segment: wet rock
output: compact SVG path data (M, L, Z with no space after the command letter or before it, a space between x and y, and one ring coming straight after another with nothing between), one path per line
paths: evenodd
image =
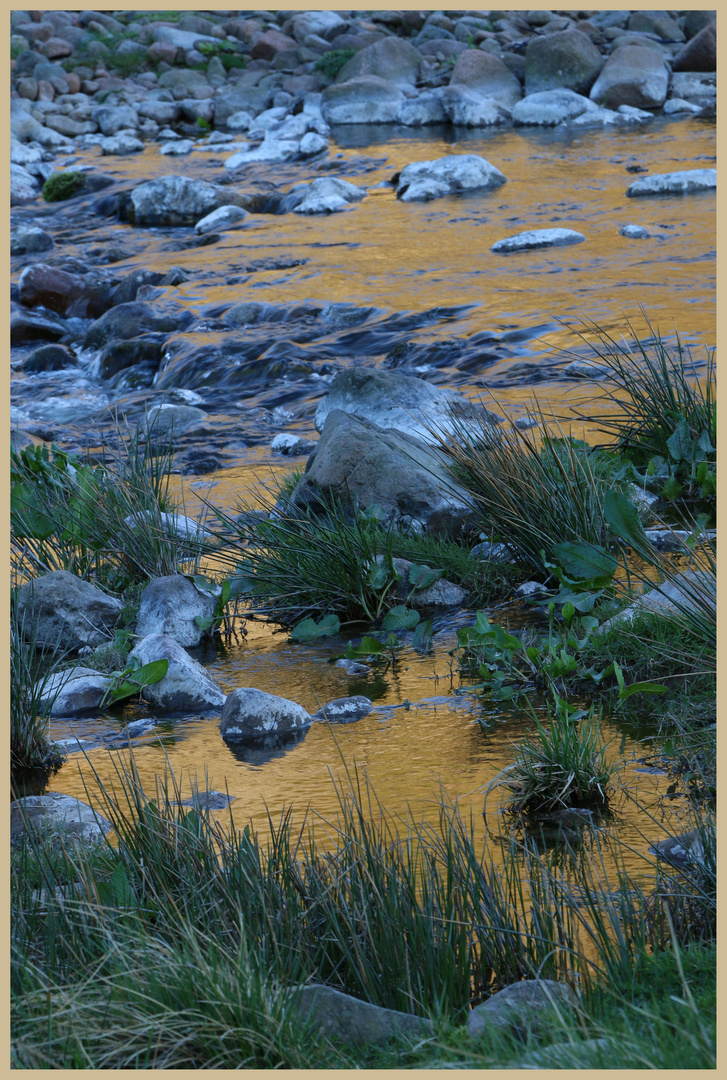
M359 202L366 194L363 190L347 181L334 177L317 178L309 185L301 202L294 209L294 213L305 214L315 214L339 212L348 208L351 204Z
M551 1022L553 1010L574 1007L577 1003L576 995L566 983L540 979L522 981L508 986L471 1011L467 1019L467 1033L472 1038L478 1038L485 1034L490 1026L500 1029L527 1029L540 1027Z
M415 47L403 39L396 37L386 37L359 51L343 65L336 78L336 82L341 84L351 79L366 76L375 76L399 86L412 86L416 84L421 63L421 55Z
M110 639L119 621L123 605L121 601L108 595L95 586L65 571L54 571L27 582L18 592L18 615L28 641L34 629L37 647L52 648L60 644L62 650L76 650L85 646L95 647Z
M676 575L674 580L665 582L640 597L599 627L598 632L605 632L622 623L632 622L637 617L650 614L668 618L679 618L685 615L696 613L702 614L706 611L716 610L716 582L714 574L707 571L686 571Z
M311 157L329 148L329 140L314 131L309 131L302 138L299 145L299 153L305 157Z
M716 75L693 72L674 72L671 79L669 93L670 97L685 99L700 105L713 103L716 97Z
M97 671L83 667L78 667L53 674L43 685L38 685L37 690L41 696L40 707L52 717L68 717L81 715L91 710L98 710L106 694L115 683L112 678Z
M463 86L447 86L441 91L440 100L449 121L455 126L472 127L489 126L504 123L509 117L508 110L493 98L484 96Z
M445 123L449 117L442 100L442 89L437 89L428 91L424 91L413 98L403 100L398 115L398 122L405 125L414 127Z
M206 415L203 410L191 405L178 405L170 403L163 403L147 409L146 417L139 424L140 434L145 438L166 439L172 434L178 435L199 427L206 420Z
M19 299L27 308L41 306L60 315L77 317L98 318L109 308L115 280L106 270L82 276L68 273L55 267L40 263L24 268L19 280Z
M498 423L500 418L481 407L474 406L457 392L435 386L425 380L397 372L365 367L350 367L339 372L330 385L328 393L319 404L315 417L315 430L322 431L329 415L336 409L370 421L382 428L399 430L426 442L435 444L436 440L431 430L452 432L469 417L484 422Z
M167 635L155 634L147 637L137 644L128 657L137 659L141 665L166 658L169 662L167 674L158 682L143 689L143 697L157 708L174 711L189 711L220 710L224 704L226 696L223 690L201 665L191 658L173 638Z
M201 234L238 227L248 216L248 211L239 206L233 205L226 205L220 207L197 222L194 228L196 233Z
M17 164L10 164L10 206L24 205L37 199L40 194L40 185L27 169Z
M643 177L631 184L627 190L626 195L632 197L663 195L681 195L716 189L716 169L695 169L663 174L655 174Z
M581 95L588 93L604 65L604 57L586 35L577 29L533 38L526 48L525 88L527 96L544 91L560 89L570 89Z
M309 985L301 988L293 1001L293 1007L302 1020L309 1021L327 1038L338 1038L345 1043L372 1044L384 1042L395 1036L424 1037L435 1033L430 1020L373 1005L324 985Z
M111 823L87 804L68 795L54 793L41 796L26 796L11 803L11 845L19 844L27 830L39 834L43 841L53 843L51 836L57 837L57 842L67 843L74 840L91 843L100 841L112 828Z
M23 372L32 373L61 370L72 367L77 366L78 360L74 352L66 346L58 344L50 344L36 349L26 357L23 363Z
M170 575L152 580L141 595L136 632L142 638L157 634L167 635L175 639L182 647L189 648L199 644L205 631L198 624L197 620L205 621L213 617L217 599L213 593L199 588L184 575Z
M661 106L665 101L669 83L669 71L663 59L650 48L627 45L616 49L607 61L590 92L590 99L608 108L618 108L621 104L647 109Z
M395 83L370 75L350 78L346 83L330 85L323 92L321 102L322 115L328 124L387 123L395 123L405 96Z
M34 226L20 226L10 232L10 256L15 256L39 253L50 250L55 246L52 236L40 227Z
M364 696L355 696L351 697L338 698L329 702L313 715L313 719L324 722L346 724L355 722L369 714L372 709L372 702Z
M631 224L623 225L619 230L619 234L628 238L637 239L651 238L651 234L642 226Z
M122 132L114 136L103 139L100 144L102 155L109 156L123 156L143 151L144 147L144 143L133 135L127 132Z
M135 129L139 126L139 117L136 109L126 105L112 106L103 104L92 111L91 118L97 125L104 136L113 136L122 130Z
M558 228L526 231L501 240L492 245L491 250L500 253L506 253L550 247L562 247L581 243L585 241L585 236L573 230Z
M290 700L249 687L235 689L227 698L220 721L220 731L224 740L233 743L273 746L300 735L311 725L313 719L302 706Z
M371 670L370 666L345 658L341 658L335 662L335 667L342 668L350 676L362 676L368 674Z
M665 41L674 42L684 42L684 33L676 21L660 11L635 11L630 14L627 26L628 30L653 35Z
M56 341L67 333L67 327L63 321L50 313L42 314L21 309L16 306L11 310L10 331L10 338L11 344L20 344L31 341L42 340Z
M555 89L534 93L525 98L514 107L512 113L513 123L517 125L534 125L551 126L571 120L581 116L599 113L598 107L589 99L569 89Z
M225 162L225 168L234 169L244 165L259 162L270 162L291 160L298 156L300 144L299 139L280 139L277 134L267 130L262 142L257 148L240 150Z
M715 72L717 66L716 23L712 23L703 29L684 46L674 59L672 63L672 70L684 72Z
M315 447L316 443L288 433L279 433L272 441L270 448L272 452L288 456L298 456L310 454Z
M417 162L406 165L398 176L396 192L398 198L405 202L431 199L450 194L478 190L493 190L506 182L506 177L485 159L477 155L458 155L445 156L434 161Z
M475 49L467 49L458 56L452 72L450 87L458 86L472 91L484 97L492 99L502 105L511 107L522 98L522 91L520 82L517 78L497 56Z
M192 226L219 207L229 205L244 205L244 196L238 196L228 187L216 185L182 176L170 175L138 185L131 194L130 219L134 225L165 225L169 226L188 225Z
M193 322L193 315L187 311L172 315L158 315L152 305L141 301L135 301L130 303L118 304L107 311L90 326L84 339L84 349L101 349L112 340L128 340L146 332L170 333L184 328Z
M315 452L309 458L305 473L291 495L292 505L309 508L314 512L325 512L322 503L340 502L344 512L349 514L375 506L379 507L388 520L410 519L431 535L457 535L474 520L468 498L452 479L442 456L416 439L400 431L382 429L369 421L338 411L329 413Z
M590 362L578 360L575 360L565 366L563 370L563 375L568 378L587 379L595 380L604 378L608 376L608 371L605 367Z
M663 111L664 115L670 115L678 113L682 113L699 114L701 111L701 107L694 103L678 98L668 98L663 107Z
M673 837L668 837L651 845L649 851L679 870L688 869L705 863L704 836L700 830L693 830Z
M194 143L190 140L179 139L177 142L168 142L161 144L160 151L161 155L183 156L192 152L194 148Z

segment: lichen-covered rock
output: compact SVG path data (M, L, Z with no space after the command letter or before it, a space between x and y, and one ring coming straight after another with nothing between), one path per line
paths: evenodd
M242 196L238 196L228 187L177 175L169 175L140 184L132 191L129 215L133 224L146 226L159 225L175 226L184 225L194 226L198 221L222 206L231 204L244 206L246 200Z
M538 92L563 88L570 89L580 94L588 93L604 65L605 60L601 53L585 34L577 29L535 37L529 43L526 50L525 88L527 96Z
M386 37L367 46L359 51L343 65L336 78L337 83L341 84L353 78L365 76L374 76L388 81L398 86L414 85L417 80L421 63L421 55L415 47L403 39L394 36Z
M328 124L393 123L397 121L399 111L405 98L401 90L394 82L370 75L352 78L344 83L331 85L324 90L321 99L321 113Z
M184 648L197 646L206 630L197 623L198 619L203 623L212 618L217 600L214 594L198 587L184 575L170 575L152 580L142 592L136 633L143 638L153 634L170 635Z
M123 605L122 601L108 595L98 588L66 571L54 571L29 581L18 592L18 617L28 641L34 632L37 646L51 649L60 646L62 650L76 650L85 646L95 647L110 639L119 620Z
M315 180L309 185L301 202L294 208L294 212L300 214L315 214L339 212L344 210L352 204L360 201L367 194L356 185L336 177L322 177Z
M90 710L98 709L104 697L113 684L113 679L95 670L83 667L78 667L57 672L37 687L40 697L40 708L52 717L67 717L80 715Z
M250 687L242 687L235 690L227 697L220 721L220 731L226 742L253 745L273 746L299 736L312 724L312 718L302 706L290 700Z
M346 724L354 722L364 717L370 713L372 708L372 702L367 698L361 695L334 699L321 708L312 719L332 723Z

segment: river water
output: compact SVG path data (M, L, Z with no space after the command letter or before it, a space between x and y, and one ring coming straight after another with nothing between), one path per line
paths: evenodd
M12 405L19 426L64 446L92 448L113 437L113 413L133 422L151 402L189 402L206 410L206 426L180 441L178 482L188 513L196 513L198 492L227 509L255 493L257 482L303 463L273 456L268 445L279 430L314 437L314 409L337 371L349 364L385 364L474 396L493 395L507 414L521 417L534 400L562 414L575 401L594 399L598 384L566 374L566 348L589 360L590 348L568 328L590 320L616 336L648 333L639 307L666 338L678 333L700 362L715 333L715 196L629 200L630 165L656 173L712 166L716 158L714 124L689 118L615 130L417 130L384 127L335 129L325 164L250 165L235 184L242 191L281 188L322 175L339 175L367 188L367 197L348 212L327 216L257 214L211 243L195 238L192 229L138 229L92 212L98 197L16 212L19 220L33 217L54 235L58 247L45 262L113 266L120 276L137 268L186 271L183 284L151 293L160 311L176 304L194 313L196 324L167 341L159 372L130 368L106 383L97 374L97 356L81 353L80 368L25 376L19 366L30 345L13 348ZM235 752L220 739L216 717L159 717L155 735L140 739L134 755L147 789L168 762L189 793L192 778L230 796L234 820L264 828L267 812L277 819L283 806L330 816L337 807L330 772L340 776L343 765L364 767L382 804L394 812L434 815L439 785L480 819L484 788L509 762L530 721L521 713L486 706L453 673L450 656L457 620L447 616L438 621L433 653L423 657L405 645L394 666L357 680L327 662L346 641L299 645L259 623L248 623L246 637L197 654L227 692L246 684L296 700L312 712L332 698L361 692L377 707L368 718L346 727L315 723L301 742L273 755ZM452 152L481 154L505 174L508 183L493 192L407 205L397 201L387 181L408 162L434 159ZM231 149L200 149L182 158L163 157L154 143L136 156L98 159L96 148L73 153L74 167L90 165L116 178L112 192L168 172L219 182ZM129 720L151 714L131 705L120 713L52 724L54 739L83 739L87 757L73 752L49 788L83 797L91 765L109 783L115 775L107 740ZM645 734L610 721L605 726L611 758L625 761L622 779L659 817L667 778L639 772ZM587 237L581 245L501 256L489 250L495 241L529 228L573 228ZM631 869L662 827L621 798L613 827L635 849ZM271 304L268 322L232 331L218 320L225 307L248 299ZM618 234L626 223L643 224L653 237L634 241ZM488 801L488 823L495 822L502 795L495 790ZM15 259L12 280L36 258ZM516 625L521 612L501 612Z

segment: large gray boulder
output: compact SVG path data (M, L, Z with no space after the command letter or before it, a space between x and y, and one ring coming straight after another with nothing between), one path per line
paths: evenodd
M478 1038L487 1032L488 1025L498 1029L514 1028L519 1030L541 1026L548 1022L555 1008L574 1007L577 1003L577 998L570 986L561 982L537 979L518 982L506 987L470 1012L467 1019L467 1033L472 1038Z
M46 843L50 834L58 842L80 841L85 842L98 842L112 829L111 823L87 804L71 796L57 793L47 795L23 797L11 803L11 844L19 844L27 831L38 834Z
M398 116L398 122L405 125L414 127L436 124L446 123L449 118L443 103L441 88L420 92L416 97L404 99L401 104Z
M512 120L515 125L530 125L553 126L589 113L599 113L598 106L588 98L570 89L552 89L531 94L516 104L512 111Z
M445 195L464 192L493 190L506 182L506 177L485 159L475 154L459 154L446 156L433 161L415 162L403 167L397 179L396 196L404 202L417 201L427 201Z
M416 83L422 58L420 53L409 42L397 37L386 37L362 49L343 65L336 78L337 83L344 83L350 79L365 76L375 76L400 86L411 86Z
M489 53L474 49L468 49L458 55L451 77L450 86L460 86L486 97L492 98L500 104L510 107L522 98L522 90L519 80L499 58Z
M169 635L153 634L140 641L129 655L142 665L162 659L169 660L167 674L159 682L144 688L143 697L159 709L175 711L219 711L225 703L226 695L222 689L200 664L190 657L180 645Z
M181 647L193 647L199 644L205 631L195 620L204 621L212 617L217 603L215 594L197 587L190 579L181 575L168 575L151 581L142 593L136 631L141 638L156 634L168 635L176 640Z
M204 181L176 175L168 175L141 184L132 192L129 216L134 224L148 226L161 225L174 226L187 225L192 226L211 212L225 205L237 205L246 208L249 199L237 194L227 186L211 184Z
M695 169L663 174L656 174L641 178L630 185L626 193L628 197L633 197L663 195L681 195L716 189L716 169Z
M703 29L684 46L673 60L672 71L705 72L716 72L717 60L716 33L716 23L712 23Z
M108 595L95 586L66 571L55 571L29 581L18 592L18 617L28 641L34 631L37 646L48 648L59 646L62 650L73 651L86 646L95 647L112 638L123 608L122 601Z
M312 1021L325 1038L337 1038L346 1043L371 1044L381 1043L397 1035L419 1038L434 1034L433 1026L430 1020L373 1005L324 985L312 985L301 988L294 999L294 1008L302 1020Z
M509 117L509 110L493 98L485 96L462 85L451 85L442 89L440 99L448 120L455 126L472 127L481 127L504 123Z
M79 666L75 668L55 673L37 688L41 695L40 708L52 717L67 717L80 715L90 710L98 709L105 695L113 684L113 679L95 670Z
M388 520L423 530L432 535L455 536L476 520L466 493L460 489L446 468L443 455L410 435L391 429L383 429L369 421L335 410L328 416L315 452L309 458L303 475L291 495L292 505L315 511L321 510L321 501L339 503L348 515L375 506L381 509Z
M401 89L394 83L372 74L353 78L344 83L331 85L324 90L321 97L321 110L324 120L330 124L393 123L397 121L400 108L405 99Z
M529 43L526 50L525 88L527 96L544 91L566 88L581 94L588 93L604 65L605 59L597 48L584 33L574 29L533 38Z
M271 747L299 736L312 724L312 718L302 706L290 700L250 687L242 687L235 690L227 697L220 721L220 730L224 740L233 743Z
M114 106L102 105L93 110L91 118L98 126L103 136L113 136L122 130L135 129L139 127L139 116L135 108L127 105Z
M665 101L669 83L669 70L661 56L650 48L631 45L626 45L615 50L607 61L592 87L589 95L592 100L610 109L615 109L622 105L626 105L644 109L660 107Z
M437 444L432 429L447 433L452 432L469 418L498 423L500 418L482 407L474 405L457 392L435 386L422 379L399 372L366 367L351 367L339 372L330 384L329 391L319 404L315 416L316 431L322 432L329 415L334 411L339 410L370 421L382 428L398 430L433 445Z

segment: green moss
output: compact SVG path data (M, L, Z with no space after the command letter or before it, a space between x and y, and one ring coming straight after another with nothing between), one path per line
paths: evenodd
M348 48L346 49L336 49L326 52L315 64L315 69L328 78L334 79L338 74L342 67L355 55L355 50Z
M83 173L73 170L65 170L52 174L46 181L43 188L43 198L48 202L64 201L76 195L85 187L86 179Z

